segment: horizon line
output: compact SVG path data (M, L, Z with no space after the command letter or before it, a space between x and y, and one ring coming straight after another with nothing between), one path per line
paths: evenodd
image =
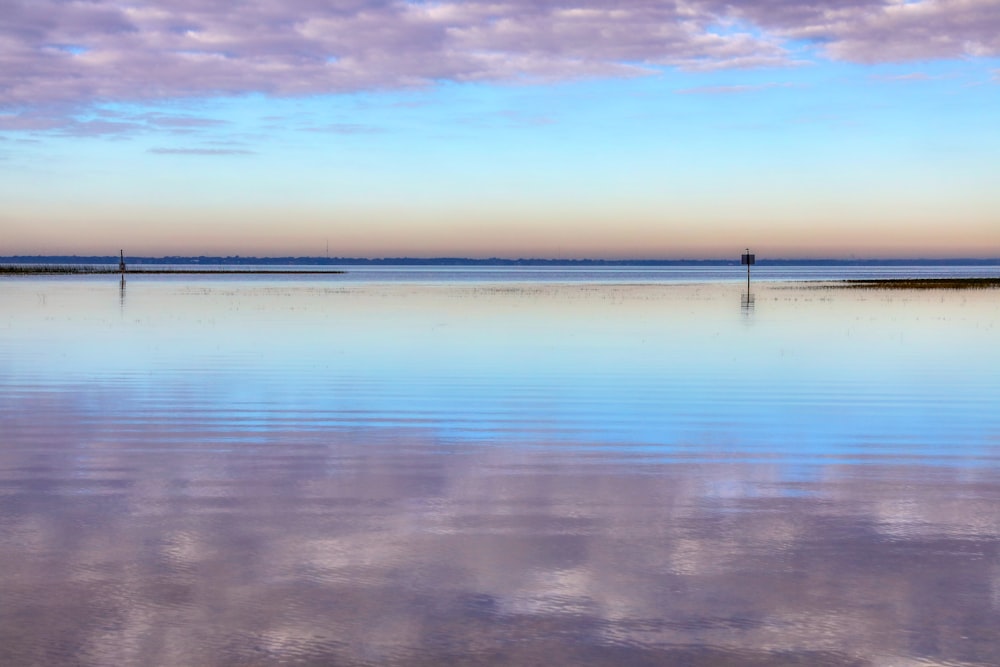
M739 258L711 257L695 257L673 258L651 257L612 258L604 257L514 257L494 256L488 257L442 256L340 256L334 257L314 255L234 255L142 255L124 256L134 262L139 261L161 262L167 260L195 261L199 260L216 260L244 262L290 260L300 262L306 260L324 264L343 262L388 262L429 263L458 262L474 264L493 263L607 263L611 264L648 263L676 264L681 263L739 263ZM868 263L877 262L898 264L904 262L931 263L1000 263L1000 256L990 257L957 256L953 257L890 257L868 256L837 257L825 256L801 257L762 257L756 252L756 263L815 263L819 262L854 263ZM33 260L43 262L81 260L118 262L120 255L42 254L16 254L0 256L0 262Z

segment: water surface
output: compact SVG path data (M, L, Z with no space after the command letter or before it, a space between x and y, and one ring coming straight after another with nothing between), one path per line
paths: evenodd
M23 278L0 284L0 665L476 664L481 665L1000 665L1000 381L1000 302L995 291L859 291L773 280L755 284L751 302L742 283L620 273L544 279L509 273L496 277L208 277L134 276L122 290L114 277Z

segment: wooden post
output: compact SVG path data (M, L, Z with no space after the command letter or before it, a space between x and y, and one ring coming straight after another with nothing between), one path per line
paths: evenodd
M741 257L741 264L747 266L747 292L749 295L750 287L750 266L755 264L755 255L750 253L749 249L747 248L745 253Z
M123 277L126 270L126 266L124 261L123 250L120 250L120 257L119 270Z

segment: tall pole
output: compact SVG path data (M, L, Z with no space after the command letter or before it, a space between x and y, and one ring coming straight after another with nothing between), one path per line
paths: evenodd
M120 273L121 273L123 277L126 269L126 267L123 255L123 250L124 249L120 250L120 260L119 267Z
M750 269L751 263L749 260L747 263L747 291L749 295L750 289ZM749 248L747 248L746 251L747 256L749 257Z
M741 264L746 265L747 269L747 292L749 295L750 287L750 266L755 263L755 256L749 252L749 248L747 248L745 253L741 256Z

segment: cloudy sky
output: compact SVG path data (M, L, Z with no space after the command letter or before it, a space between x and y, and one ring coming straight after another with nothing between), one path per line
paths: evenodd
M337 256L730 257L747 246L769 256L1000 256L1000 0L677 0L527 0L416 2L381 0L90 0L0 0L0 255L47 253L220 254Z

